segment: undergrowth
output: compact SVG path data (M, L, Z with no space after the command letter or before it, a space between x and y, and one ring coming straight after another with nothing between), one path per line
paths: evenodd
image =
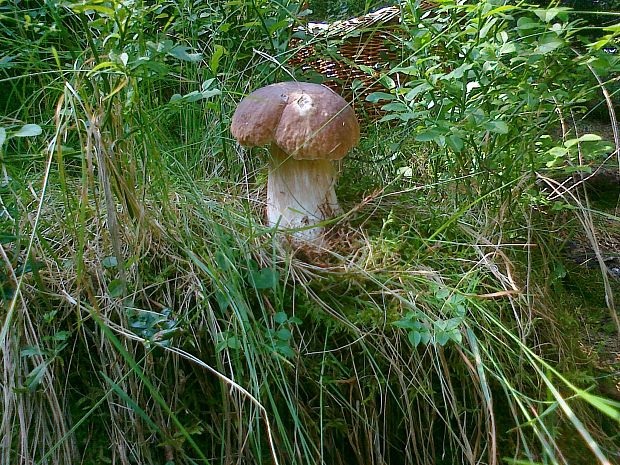
M236 147L227 131L235 104L250 90L289 76L287 43L303 9L297 2L192 2L88 1L80 3L52 2L0 3L0 82L2 86L0 130L0 274L2 373L2 464L62 463L212 463L467 464L612 463L618 460L620 410L610 372L602 376L581 332L587 308L608 339L618 338L617 281L608 271L598 236L618 223L618 203L593 209L584 180L604 164L618 170L617 141L577 132L588 101L603 102L614 119L613 95L602 91L617 80L618 59L602 50L615 41L618 25L601 31L595 43L569 10L486 1L460 6L444 1L439 16L420 18L415 3L404 2L400 37L402 60L377 74L386 89L362 97L383 107L383 121L366 121L362 143L342 165L338 191L346 213L330 222L329 246L319 252L291 244L263 222L268 154ZM576 235L583 236L599 271L573 265L563 246Z

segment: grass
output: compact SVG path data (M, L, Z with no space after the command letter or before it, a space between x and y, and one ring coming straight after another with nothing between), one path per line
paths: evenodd
M5 6L0 12L11 22L11 34L1 39L12 60L0 80L7 95L1 124L9 138L0 148L9 181L1 186L2 382L1 463L391 463L613 463L617 458L620 405L601 390L600 372L579 346L584 308L614 322L607 306L618 285L606 275L569 266L560 246L564 235L580 229L595 246L602 227L579 188L559 184L572 165L595 164L602 156L593 142L582 141L579 154L547 167L552 140L539 135L551 132L557 108L579 108L592 75L570 66L558 79L558 67L568 67L570 51L562 48L534 63L520 63L514 72L499 71L481 94L460 94L448 113L429 113L429 101L406 100L397 88L391 93L408 107L400 115L422 112L405 123L368 125L363 143L343 165L338 193L347 214L333 223L331 247L321 253L291 246L262 222L267 171L264 151L239 149L230 138L227 126L236 101L250 90L275 79L282 69L253 48L283 57L290 12L272 4L197 6L159 2L156 6L109 4L32 8L30 18ZM456 43L493 47L459 29L487 11L481 9L432 35L458 67L462 58L449 50ZM520 94L526 81L549 85L583 79L573 93L535 94L545 104L526 110L503 96ZM439 102L456 92L447 70L437 70L432 98ZM491 13L498 37L511 26L511 19ZM43 133L19 138L16 133L26 123L38 123ZM515 38L523 56L542 45ZM529 27L542 38L552 23ZM616 209L602 212L617 222ZM203 65L190 54L202 50ZM612 326L603 332L610 338L617 336ZM498 120L512 123L506 134ZM556 190L543 190L537 177Z

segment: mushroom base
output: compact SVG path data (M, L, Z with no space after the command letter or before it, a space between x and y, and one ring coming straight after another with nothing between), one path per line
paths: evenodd
M295 160L274 144L271 147L272 163L268 178L267 201L267 218L270 225L282 228L305 228L317 224L342 212L337 200L334 188L336 176L332 162L328 160ZM315 242L320 239L324 231L322 227L315 227L292 232L293 237L304 241Z

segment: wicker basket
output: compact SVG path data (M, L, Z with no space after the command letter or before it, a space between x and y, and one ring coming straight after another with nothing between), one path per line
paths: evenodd
M400 35L402 13L400 7L386 7L372 13L352 19L330 23L307 23L296 27L288 48L293 53L287 62L307 79L317 78L351 102L358 113L372 118L381 116L380 106L367 101L365 97L375 91L385 91L386 86L381 82L381 75L402 61L402 55ZM420 2L419 15L424 16L433 14L436 4L428 2ZM396 80L403 79L403 76L395 75Z

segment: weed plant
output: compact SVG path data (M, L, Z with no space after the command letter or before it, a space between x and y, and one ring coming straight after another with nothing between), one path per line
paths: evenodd
M351 464L610 464L618 461L620 404L600 391L600 374L580 347L579 309L592 304L562 293L569 267L561 246L572 233L582 231L600 266L597 315L611 323L607 336L618 337L617 282L609 275L599 241L601 217L617 225L618 207L599 212L590 205L583 181L603 165L618 169L618 141L576 131L587 102L601 102L615 119L609 85L617 80L618 58L603 51L620 30L612 25L593 44L570 10L488 0L460 6L441 0L437 16L420 18L414 2L405 2L397 41L403 60L376 74L386 88L365 98L383 107L383 121L366 122L364 141L343 166L338 193L347 212L332 222L331 244L319 253L290 245L263 223L266 153L237 148L228 132L231 114L240 98L261 85L290 78L288 41L303 6L295 2L200 2L88 0L80 2L0 2L0 164L0 279L2 374L0 461L5 465L95 463L145 464L322 463Z

